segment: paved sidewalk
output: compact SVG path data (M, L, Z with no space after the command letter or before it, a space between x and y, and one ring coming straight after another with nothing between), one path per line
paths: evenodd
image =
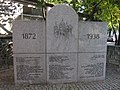
M102 81L86 82L73 83L65 84L61 84L45 85L14 85L13 78L13 69L9 69L5 71L0 71L0 90L120 90L120 72L118 71L117 70L118 67L114 65L108 65L106 73L106 79Z

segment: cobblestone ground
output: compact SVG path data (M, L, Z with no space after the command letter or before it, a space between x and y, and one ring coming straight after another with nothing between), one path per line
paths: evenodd
M120 90L120 72L118 71L117 70L118 67L117 67L113 65L109 65L107 68L106 75L106 79L102 81L86 82L73 83L65 84L60 84L44 85L16 85L14 84L13 75L13 68L5 70L0 71L0 90Z

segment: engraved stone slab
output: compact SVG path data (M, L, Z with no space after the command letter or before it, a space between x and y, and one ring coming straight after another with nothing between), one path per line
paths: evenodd
M45 22L41 20L42 21L15 21L13 25L13 39L14 49L13 47L14 53L44 53L45 51Z
M77 54L75 53L69 53L65 54L63 53L61 54L48 54L47 57L47 73L48 71L47 78L47 82L50 83L62 83L73 82L77 82Z
M15 79L15 83L22 83L33 84L46 83L46 77L47 79L46 70L46 66L45 55L43 54L14 54L14 71Z
M100 80L104 80L105 78L106 64L106 53L79 53L78 56L78 81L91 81Z
M57 5L55 6L48 12L47 17L47 52L77 52L78 46L77 40L78 36L78 17L75 11L70 7L66 5Z
M106 52L107 46L107 23L103 22L79 22L79 52Z

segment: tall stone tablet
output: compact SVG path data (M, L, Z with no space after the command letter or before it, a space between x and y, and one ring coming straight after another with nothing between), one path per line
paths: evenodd
M107 23L103 22L79 22L79 26L78 24L79 28L79 52L106 52L107 46Z
M106 60L107 44L107 23L103 22L79 22L79 43L78 60L78 81L98 80L102 80L105 79L106 64Z
M54 6L48 13L47 16L47 52L77 52L78 46L77 40L78 36L78 16L74 10L70 7L66 5L58 5Z
M46 68L45 51L45 22L43 21L15 21L13 25L13 41L14 46L13 50L14 56L14 68L15 82L18 83L26 83L33 84L46 83L47 76L46 72Z
M46 34L47 38L47 69L48 73L47 80L48 83L61 83L72 82L76 82L77 80L77 59L78 41L78 16L74 10L70 7L66 5L56 5L48 12L47 17L47 24L46 26L47 30Z

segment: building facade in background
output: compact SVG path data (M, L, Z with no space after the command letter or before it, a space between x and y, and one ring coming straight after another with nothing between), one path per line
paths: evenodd
M37 20L43 17L40 16L42 15L41 10L42 9L37 9L36 6L36 0L0 0L0 34L3 34L8 35L12 34L12 29L11 31L12 27L12 22L17 19L30 20L32 19Z

